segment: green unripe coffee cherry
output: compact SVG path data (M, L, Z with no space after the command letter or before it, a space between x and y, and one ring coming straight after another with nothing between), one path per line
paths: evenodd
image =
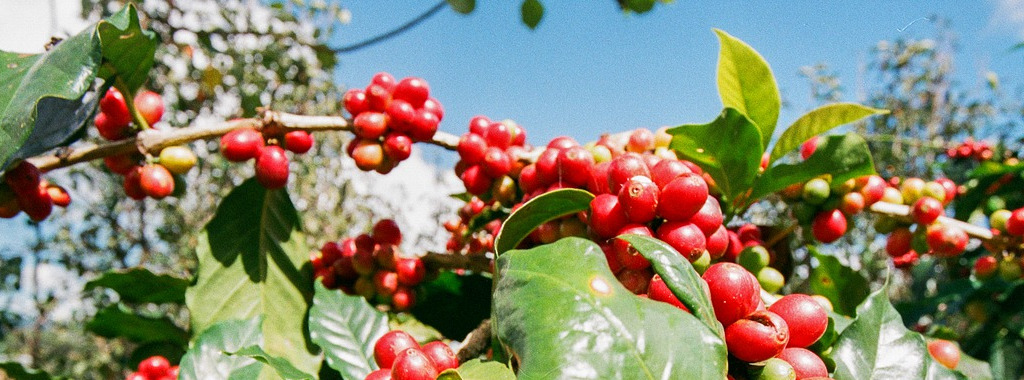
M197 160L196 156L189 148L182 146L172 146L162 149L159 155L159 163L172 173L180 175L186 173L196 164Z
M587 237L587 225L580 220L574 217L570 217L561 221L559 225L559 234L561 238L570 237Z
M692 263L692 265L697 272L697 273L702 274L706 271L711 264L711 260L709 252L706 249L699 258Z
M1005 199L997 195L993 195L986 200L985 207L987 213L992 213L998 210L1005 209L1007 207Z
M612 160L612 153L606 146L593 144L595 145L587 144L586 148L593 156L595 160L595 163L600 163Z
M912 236L911 247L915 251L919 254L929 253L930 249L927 243L927 235L924 231L927 229L919 225L915 231Z
M756 378L756 380L796 380L796 374L794 369L790 364L783 360L778 358L771 358L765 362L765 364L760 373Z
M785 284L785 278L777 269L770 267L763 267L757 274L757 279L762 288L769 293L777 293Z
M892 232L896 230L900 225L899 221L893 218L884 216L880 216L874 223L874 229L879 233L883 234L887 234Z
M941 184L937 182L931 181L932 182L927 182L923 188L922 193L923 196L931 197L940 201L940 202L944 202L945 198L945 188Z
M1020 264L1013 256L1009 256L1000 261L999 266L999 274L1005 281L1014 281L1021 278L1022 274L1022 269Z
M770 259L770 255L768 251L765 247L759 245L755 245L744 248L739 254L736 262L752 273L756 273L769 264Z
M822 203L829 197L830 193L829 183L823 179L819 178L815 178L807 182L804 186L802 194L804 201L808 203L817 205Z
M999 209L992 213L990 217L990 226L1002 232L1006 232L1006 223L1011 218L1012 212L1008 210L1004 209Z
M904 180L900 187L900 191L905 204L912 204L922 197L924 192L925 181L919 178L909 178Z

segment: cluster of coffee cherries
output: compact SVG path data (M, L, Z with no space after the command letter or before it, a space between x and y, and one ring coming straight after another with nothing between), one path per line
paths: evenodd
M946 154L950 159L957 160L973 160L979 162L991 160L994 156L993 150L990 144L986 141L976 141L972 138L968 138L959 145L946 150Z
M71 201L70 196L64 188L52 184L41 178L41 172L37 167L26 161L22 161L5 172L2 183L0 183L0 218L13 218L23 211L28 215L31 220L38 222L43 220L51 214L53 206L66 207Z
M123 187L126 195L135 200L141 200L147 197L161 199L172 194L175 188L175 176L187 173L196 164L196 156L189 148L182 146L172 146L162 149L157 158L143 156L138 153L129 153L104 157L104 163L108 169L123 176ZM132 118L124 96L115 88L110 88L99 103L100 110L93 122L102 138L112 141L125 139L135 136L139 131L139 127L133 127ZM150 91L142 91L134 98L134 106L150 127L162 118L164 111L163 99L160 95Z
M458 212L458 218L444 223L444 228L452 235L446 245L446 251L470 255L481 255L493 250L494 240L502 224L502 220L498 218L491 219L479 229L472 232L469 227L476 218L487 218L483 211L502 206L493 200L486 202L474 195Z
M985 243L985 247L993 254L979 257L974 264L974 274L979 279L986 280L994 277L996 273L1006 281L1014 281L1024 277L1024 257L1018 247L1024 246L1024 208L1019 208L1012 211L1004 209L994 211L989 217L989 224L993 235L998 238Z
M427 81L417 77L408 77L398 81L389 73L381 72L374 75L369 85L364 89L350 89L343 95L343 106L351 114L353 131L356 136L347 146L346 151L353 159L359 169L366 171L374 170L382 174L388 173L411 155L413 142L431 140L436 132L444 113L441 103L431 96Z
M129 374L126 380L172 380L178 378L179 366L171 366L170 362L163 356L153 356L144 360L139 363L136 371Z
M766 247L761 239L761 234L759 228L752 224L747 224L740 227L740 233L737 235L743 247L736 257L734 261L754 275L763 289L770 293L777 293L785 284L785 278L783 274L769 265L774 258L770 250ZM732 243L729 249L734 249Z
M297 130L272 134L265 134L252 128L240 128L231 131L221 137L220 144L220 152L228 160L234 162L241 162L254 159L255 175L258 182L267 189L278 189L284 187L287 183L289 175L289 159L284 150L301 155L309 151L314 143L313 137L307 131Z
M468 132L461 136L457 148L460 160L455 167L455 172L460 177L469 193L478 196L489 195L500 202L508 204L517 198L517 191L514 179L519 176L524 164L517 159L525 152L526 131L515 122L508 120L495 122L484 116L475 116L470 120Z
M387 333L375 342L374 349L374 360L380 369L374 371L367 375L364 380L434 380L442 371L458 368L460 363L452 349L446 343L439 341L430 342L422 346L409 334L400 330L394 330Z
M945 213L945 208L957 194L957 186L951 181L944 178L929 182L916 178L892 178L885 189L882 200L888 203L909 205L911 223L887 217L880 218L874 227L879 233L889 233L885 249L897 268L909 268L916 264L922 254L931 254L937 257L954 257L964 253L970 238L963 229L953 224L939 220Z
M339 242L326 242L319 251L312 254L311 259L315 277L320 278L325 287L332 289L340 289L347 294L355 294L380 304L389 304L394 311L405 311L412 308L416 301L416 288L428 275L424 262L418 257L406 257L401 254L398 247L402 240L402 234L396 222L385 218L374 225L371 234L361 234L354 238L347 238Z

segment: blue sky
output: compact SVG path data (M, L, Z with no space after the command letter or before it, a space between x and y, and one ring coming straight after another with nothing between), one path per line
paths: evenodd
M780 116L780 125L787 125L809 108L809 88L798 74L799 67L826 61L840 76L847 90L845 99L853 102L859 64L869 59L869 49L882 39L933 37L934 25L923 18L936 15L950 20L961 45L956 64L957 78L968 88L981 86L981 73L990 70L998 73L1005 87L1020 86L1024 52L1010 53L1010 47L1024 39L1024 0L957 1L872 1L678 2L659 6L645 15L625 15L610 1L545 1L545 18L534 32L520 23L518 1L478 1L475 13L464 17L448 8L408 33L370 48L342 55L336 76L340 84L363 87L376 71L387 70L398 76L416 75L425 78L448 111L440 129L461 135L470 117L480 113L497 119L510 118L525 126L534 145L563 134L582 140L595 140L602 132L710 121L721 110L714 79L718 45L711 28L720 28L747 42L760 52L772 66L784 98L792 104ZM347 2L353 17L332 42L339 46L357 42L398 25L431 7L435 0Z

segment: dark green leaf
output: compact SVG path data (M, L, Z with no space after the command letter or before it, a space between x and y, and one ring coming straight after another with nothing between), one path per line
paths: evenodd
M832 304L836 313L848 316L854 316L858 306L868 295L870 290L868 281L859 273L844 265L835 257L822 254L814 246L808 246L811 255L818 261L818 265L811 270L809 281L812 293L827 297Z
M375 309L363 297L347 295L340 291L326 289L317 281L315 294L309 316L309 328L312 339L324 352L328 365L338 371L347 379L361 379L378 368L373 358L373 346L379 338L389 331L387 315Z
M244 320L229 320L220 322L211 326L202 333L185 355L180 363L179 379L186 380L226 379L230 376L237 378L256 378L265 366L254 359L242 356L229 356L224 353L237 351L244 347L262 343L261 324L261 317Z
M139 88L147 80L149 72L153 65L158 38L154 32L142 29L139 20L139 16L134 4L131 3L107 19L99 22L96 29L99 37L103 57L107 64L113 67L118 78L133 92Z
M776 126L781 106L780 94L775 79L769 66L762 56L751 47L742 41L721 30L715 29L721 45L717 73L718 90L724 107L734 108L751 119L761 133L761 150L757 151L758 160L771 139ZM751 149L754 145L733 145L734 148Z
M864 106L854 103L835 103L822 106L803 115L785 130L776 142L769 160L773 162L791 151L812 137L821 134L839 126L850 123L875 114L885 114L889 111Z
M1020 354L1024 351L1024 343L1019 336L1005 335L997 338L992 347L989 362L991 367L994 380L1017 380L1024 376L1024 355Z
M267 365L276 371L279 376L284 379L297 379L302 380L315 378L311 375L305 373L298 369L286 360L282 358L268 354L258 345L251 345L234 352L226 353L232 356L242 356L252 358Z
M438 330L443 336L460 338L465 336L491 315L491 290L492 282L491 278L480 275L461 276L451 272L442 272L437 278L424 284L420 288L418 295L418 301L411 312L418 320Z
M0 53L0 166L4 170L14 160L33 156L69 142L94 113L96 98L88 103L83 103L83 97L92 86L100 60L99 47L92 28L87 28L82 32L58 44L44 54L37 56L28 56L4 52Z
M124 338L135 343L144 344L162 342L168 342L183 347L187 347L189 336L188 332L174 324L169 318L165 317L158 318L139 315L123 310L115 305L99 310L95 315L85 326L87 330L105 338Z
M452 9L459 13L464 14L468 14L472 12L475 8L475 0L447 0L447 2Z
M53 377L44 371L40 370L26 369L21 363L15 362L2 362L0 365L0 370L11 380L52 380L63 379L63 377Z
M222 202L200 236L197 252L199 266L196 282L186 293L186 303L191 313L193 331L202 331L218 321L263 316L262 334L267 343L263 347L269 353L283 357L307 373L315 373L321 362L313 353L315 348L305 335L306 312L312 297L312 279L305 242L298 215L285 190L267 190L252 178L232 191Z
M522 22L531 29L535 29L544 16L544 8L539 0L524 0L521 6L521 12Z
M519 245L532 231L545 222L567 215L588 209L590 201L594 198L593 194L583 190L566 188L548 192L536 197L525 203L508 217L495 239L495 251L499 255Z
M671 291L688 309L711 329L724 338L724 332L716 318L710 299L707 297L701 277L687 260L683 259L682 255L663 241L642 235L624 235L619 237L627 241L651 263L655 273L659 274Z
M450 369L443 372L436 380L516 380L515 373L509 368L503 364L493 361L484 362L479 359L474 359L460 365L458 369Z
M697 318L670 305L638 297L624 288L610 271L603 253L595 242L579 238L564 238L554 243L527 250L514 250L498 257L496 267L499 274L494 295L494 311L492 315L492 329L503 346L519 360L518 377L526 379L659 379L672 374L684 374L689 379L722 379L726 376L727 354L723 340Z
M850 317L846 316L835 313L836 312L829 311L829 318L834 324L835 332L840 335L854 320Z
M166 274L156 274L144 268L133 268L125 270L114 270L106 272L98 278L88 282L85 286L86 291L99 287L108 288L118 293L121 301L134 304L149 303L183 303L185 299L185 292L189 284L187 280Z
M791 184L804 182L822 175L830 175L832 179L831 183L833 187L837 187L847 180L876 173L870 151L866 141L861 137L853 133L842 135L828 136L808 159L793 164L780 164L769 167L765 173L757 178L750 200L755 200L769 194L783 189Z
M928 352L924 339L920 334L907 330L904 326L901 317L889 301L886 286L871 294L857 309L857 316L851 325L845 329L836 342L831 356L836 362L837 367L833 376L836 380L897 379L960 379L964 377L935 363Z
M705 124L682 125L667 131L673 136L670 147L682 157L694 162L707 172L714 180L717 186L731 202L750 189L759 170L761 155L764 150L761 133L751 120L737 109L728 107L712 122Z

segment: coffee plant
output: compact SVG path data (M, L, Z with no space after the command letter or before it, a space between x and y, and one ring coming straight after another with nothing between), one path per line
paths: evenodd
M141 28L139 10L130 5L37 56L0 52L0 169L0 218L22 214L41 224L72 201L66 189L46 179L49 172L97 160L122 178L124 195L134 200L174 198L194 187L183 179L199 160L188 143L219 139L219 155L231 164L252 161L254 177L236 186L212 212L194 247L198 259L191 279L156 273L140 267L108 272L85 285L116 294L115 302L95 313L87 328L99 336L131 340L136 370L114 376L129 379L325 378L417 380L422 379L1018 379L1024 372L1024 198L1021 193L1023 166L1006 147L970 140L945 148L949 166L970 166L962 178L883 177L876 170L868 140L856 133L830 133L833 129L893 112L852 103L828 103L781 127L779 117L782 102L770 67L752 47L720 30L717 83L724 110L709 123L607 133L596 141L580 143L567 135L533 146L522 124L481 115L468 120L445 120L443 100L432 97L427 79L379 73L341 97L342 115L299 115L261 106L255 116L172 129L163 123L163 96L144 88L158 43L155 33ZM465 203L446 223L448 252L403 251L403 226L391 218L370 222L372 229L356 236L326 236L305 228L286 185L296 178L289 163L314 150L317 135L354 134L343 148L358 169L386 175L410 156L415 144L433 144L458 154L454 170L466 192L451 195ZM885 276L918 276L920 266L941 266L947 272L918 306L891 303L892 280L873 290L865 278L831 253L835 243L852 234L883 242L889 259ZM776 204L780 213L774 224L752 224L752 209ZM523 3L523 21L535 28L544 10L539 1ZM8 361L0 366L12 378L50 378ZM646 13L654 0L618 2L625 9ZM461 137L438 131L441 122L467 126ZM187 326L168 312L182 306L188 310ZM458 11L472 12L473 2L450 1ZM792 273L801 264L811 271L805 281ZM966 315L967 322L945 323L953 315ZM307 235L315 236L320 248L307 246Z

